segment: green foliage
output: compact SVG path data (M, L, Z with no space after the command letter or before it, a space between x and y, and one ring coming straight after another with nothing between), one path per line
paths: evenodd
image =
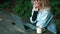
M16 6L15 4L14 8L11 9L15 12L16 12L17 15L23 18L29 18L31 14L32 4L31 5L31 0L16 0ZM51 0L50 2L52 9L55 14L55 15L60 13L60 3L59 5L60 2L57 0ZM8 7L9 6L11 2L5 2L5 3L0 5L0 9L4 9Z
M8 7L10 3L8 2L6 2L0 5L0 10L5 9Z
M57 27L60 28L60 19L58 19L56 25L57 23Z
M55 15L60 13L60 2L58 0L54 0L50 2L52 9L55 14Z
M23 18L29 18L31 14L32 5L30 1L17 1L16 5L13 9L17 14L19 16Z

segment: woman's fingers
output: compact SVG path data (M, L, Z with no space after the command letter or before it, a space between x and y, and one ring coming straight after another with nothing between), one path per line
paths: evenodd
M34 5L32 5L36 8L40 7L39 6L38 2L34 2Z

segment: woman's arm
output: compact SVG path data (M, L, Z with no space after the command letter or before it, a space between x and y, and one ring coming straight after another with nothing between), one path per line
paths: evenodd
M53 16L51 12L49 11L51 10L45 10L45 11L41 18L40 17L40 21L37 22L40 22L35 25L38 26L41 28L47 27L50 22L53 18Z
M32 18L33 21L35 21L37 17L38 12L36 11L34 11Z
M39 5L37 1L34 1L33 4L32 15L30 18L30 22L33 23L37 22L36 21L38 11Z
M32 14L30 18L30 22L32 23L35 23L36 21L37 16L38 12L38 9L33 8L32 10Z

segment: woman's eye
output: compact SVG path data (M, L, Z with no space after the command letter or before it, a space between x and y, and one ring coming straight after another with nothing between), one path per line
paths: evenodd
M35 0L33 1L37 1L39 0Z
M37 0L33 0L35 1Z

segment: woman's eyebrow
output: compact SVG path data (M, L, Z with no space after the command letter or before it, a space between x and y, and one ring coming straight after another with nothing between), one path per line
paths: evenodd
M33 1L37 1L39 0L35 0Z

